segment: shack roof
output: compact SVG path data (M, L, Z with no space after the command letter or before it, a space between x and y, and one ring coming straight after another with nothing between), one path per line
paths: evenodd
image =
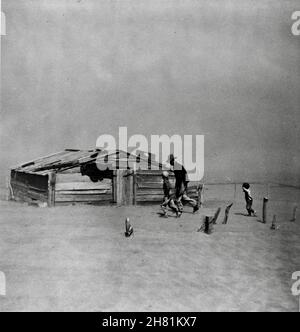
M135 160L136 157L139 161L139 167L143 169L143 165L148 166L149 163L157 169L167 169L167 167L151 159L147 153L140 151L137 153L130 153L119 150L111 151L102 151L98 149L92 150L65 149L65 150L33 160L12 168L12 170L21 172L38 174L41 175L46 175L51 172L63 172L90 163L95 162L100 164L105 163L109 158L109 162L118 162L122 165L128 165L128 160Z

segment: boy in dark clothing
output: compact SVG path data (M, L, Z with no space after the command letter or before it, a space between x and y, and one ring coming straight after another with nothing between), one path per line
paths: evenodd
M182 165L175 161L175 157L171 154L169 157L168 161L173 168L173 170L175 177L176 181L175 185L176 193L176 203L179 207L179 211L182 212L183 210L183 202L185 202L189 204L189 205L193 207L193 213L194 213L199 210L199 208L197 202L193 199L189 197L188 197L187 193L188 185L189 181L187 172L183 165Z
M253 199L251 195L250 187L249 183L244 183L242 186L243 191L245 195L246 207L247 211L249 216L256 216L256 212L254 211L252 207L253 203Z
M161 206L164 212L164 216L167 217L167 207L171 208L176 214L177 218L181 216L181 213L175 203L173 198L171 194L170 195L171 185L169 179L169 173L166 171L165 170L162 174L163 182L164 200Z

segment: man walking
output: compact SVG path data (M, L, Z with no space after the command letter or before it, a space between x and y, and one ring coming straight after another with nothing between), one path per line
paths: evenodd
M184 211L183 210L183 203L186 203L193 207L193 213L194 213L199 210L199 208L197 202L193 199L189 197L188 197L187 193L188 185L189 181L187 172L183 165L179 164L175 159L177 158L172 154L171 153L167 161L172 167L171 171L174 173L176 182L175 183L175 187L176 203L178 206L180 212Z

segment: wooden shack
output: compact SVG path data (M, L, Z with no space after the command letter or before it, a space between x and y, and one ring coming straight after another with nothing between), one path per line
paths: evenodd
M28 162L16 167L11 170L10 181L9 186L11 198L20 201L24 201L30 203L47 203L48 206L73 204L78 203L88 203L104 204L112 202L112 187L110 179L94 182L87 176L82 176L80 169L82 164L91 162L98 152L93 150L87 151L67 149L66 150Z
M140 153L135 155L121 151L108 152L97 150L91 150L87 151L71 149L66 150L25 163L11 169L9 188L10 198L19 201L40 205L54 206L78 204L87 204L106 205L110 204L125 205L132 205L162 202L163 197L161 173L168 168L152 160L150 154ZM191 183L189 187L189 195L194 198L198 197L197 183ZM105 169L108 161L114 165L109 169ZM171 174L171 182L174 182L174 178Z

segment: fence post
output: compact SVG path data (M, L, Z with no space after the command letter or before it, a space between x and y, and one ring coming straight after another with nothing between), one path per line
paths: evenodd
M221 208L219 207L216 212L211 221L212 224L217 224L217 220L221 211Z
M130 237L133 233L133 227L131 226L129 218L126 218L125 223L125 237Z
M204 227L204 233L209 234L213 233L212 232L211 216L210 218L210 216L206 216L205 218Z
M223 219L223 224L227 224L230 210L233 205L233 203L232 203L226 207L224 221Z
M263 211L262 216L263 214L262 221L264 223L268 222L267 221L267 204L269 200L267 197L264 197L263 202Z

